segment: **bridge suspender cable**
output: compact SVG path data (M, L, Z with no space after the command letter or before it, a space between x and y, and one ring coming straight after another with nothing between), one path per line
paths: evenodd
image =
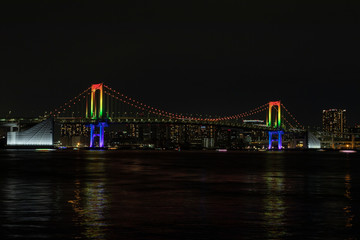
M113 98L138 109L144 111L160 116L167 117L173 119L193 120L196 121L209 121L213 122L220 121L241 119L264 111L268 109L267 108L268 104L265 104L259 107L244 113L225 117L217 118L198 118L187 116L185 116L181 114L176 114L155 108L140 102L125 95L121 93L116 91L105 85L104 86L108 91L105 90L104 93L111 96Z
M281 105L283 108L290 116L295 122L297 126L303 129L304 128L303 125L301 125L293 115L293 114L290 113L286 107L282 104Z

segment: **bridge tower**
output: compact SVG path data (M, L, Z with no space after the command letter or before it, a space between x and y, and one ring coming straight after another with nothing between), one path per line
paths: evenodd
M90 130L90 148L95 148L95 137L99 137L99 148L104 148L104 128L109 126L106 120L108 120L103 117L103 83L99 83L101 84L92 84L91 89L90 119L93 121L95 120L95 123L91 123L89 124Z
M267 126L275 129L268 132L269 136L269 144L268 149L272 149L273 142L276 141L278 142L278 149L281 150L282 148L282 135L285 133L282 131L281 124L281 102L279 101L272 101L274 102L269 102L269 109L267 122ZM272 115L273 117L272 112L275 110L278 114L274 114L275 117L273 122Z

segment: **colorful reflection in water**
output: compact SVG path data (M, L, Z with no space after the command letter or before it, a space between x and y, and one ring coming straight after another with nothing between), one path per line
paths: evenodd
M344 162L344 154L334 153L231 153L223 154L200 152L166 152L84 151L33 153L4 153L0 153L0 239L70 239L108 239L159 240L172 239L176 240L191 239L357 239L360 235L358 214L359 208L360 176L360 154L347 155Z
M269 240L270 239L280 239L286 236L285 220L286 206L284 202L283 193L285 189L284 180L284 175L281 169L278 168L275 172L274 166L269 166L269 171L263 177L264 181L266 185L266 196L264 200L264 219Z
M72 206L74 213L74 217L73 221L84 228L82 235L86 237L86 239L106 239L106 226L109 226L105 220L105 213L108 202L107 196L105 193L105 183L106 181L104 172L105 172L104 162L101 161L89 162L86 169L90 179L82 185L79 179L75 181L74 199L68 201ZM76 237L81 239L81 236Z

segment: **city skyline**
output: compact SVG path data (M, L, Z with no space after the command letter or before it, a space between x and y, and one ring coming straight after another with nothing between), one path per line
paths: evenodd
M355 11L357 4L344 3L323 5L312 5L289 3L285 5L266 4L262 6L236 4L235 0L221 6L215 3L182 5L171 3L162 5L134 3L125 3L114 6L79 6L71 4L65 8L59 8L53 4L8 4L9 14L2 15L0 26L3 36L0 41L2 48L2 59L1 76L3 85L0 100L0 114L6 114L9 110L26 115L38 115L55 108L93 82L103 82L141 101L172 112L232 115L271 101L282 100L304 125L321 125L321 110L333 108L347 109L349 126L360 122L360 110L356 105L359 83L358 37L356 31L358 17Z

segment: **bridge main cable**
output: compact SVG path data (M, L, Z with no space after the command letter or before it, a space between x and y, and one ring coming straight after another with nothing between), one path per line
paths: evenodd
M147 111L156 115L168 117L174 119L178 119L194 121L207 121L211 122L231 120L242 119L242 118L256 114L266 110L268 106L268 104L261 105L261 106L249 111L243 113L225 117L215 118L198 118L186 116L182 114L176 114L155 108L140 102L121 93L114 90L106 85L103 86L109 91L104 91L104 93L124 103L136 108L140 110Z
M293 114L291 114L289 110L284 106L285 105L281 103L281 105L284 109L290 116L295 122L297 127L298 127L303 129L304 128L302 124L300 124Z
M66 102L62 105L49 113L50 117L52 115L54 118L57 114L58 115L65 111L73 105L70 104L76 104L76 103L81 101L80 97L85 94L87 93L87 91L89 95L91 93L89 92L88 91L92 88L90 87L89 87L79 94L70 100ZM84 98L86 97L84 96L83 96ZM77 102L75 101L78 100Z

